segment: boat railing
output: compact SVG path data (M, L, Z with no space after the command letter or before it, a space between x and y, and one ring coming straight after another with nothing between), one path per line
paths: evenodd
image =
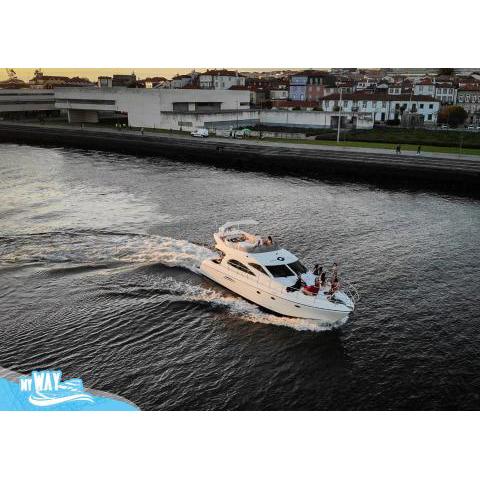
M341 291L345 293L350 299L355 305L360 299L360 295L356 287L351 283L347 281L342 281L341 284Z

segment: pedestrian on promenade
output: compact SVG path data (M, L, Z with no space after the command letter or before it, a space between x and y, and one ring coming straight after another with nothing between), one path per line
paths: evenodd
M143 137L144 133L144 129L142 126L141 130L141 134Z
M420 155L421 153L421 145L419 145L417 149L417 153L415 154Z
M401 147L399 143L396 148L396 152L397 154L401 154Z

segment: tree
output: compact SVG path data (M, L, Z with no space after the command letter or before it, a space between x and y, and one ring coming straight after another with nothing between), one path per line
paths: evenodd
M452 127L456 127L464 123L468 115L464 108L460 106L455 106L454 105L445 107L439 112L438 117L438 123L447 124Z
M445 76L453 76L455 73L455 69L453 68L439 68L438 71L438 75Z

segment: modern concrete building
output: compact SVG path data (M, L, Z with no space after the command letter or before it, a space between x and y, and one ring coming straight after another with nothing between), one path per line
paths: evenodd
M283 110L265 110L260 112L259 118L261 125L268 126L312 129L331 128L337 128L339 116L339 112L328 112L309 110L292 110L287 109ZM373 116L371 113L358 113L352 116L352 112L342 112L341 117L341 124L342 128L372 129L374 125Z
M190 89L140 89L114 88L104 89L61 88L55 90L55 108L67 110L69 122L79 122L94 123L98 122L98 112L120 112L128 115L128 125L135 127L181 130L189 130L204 126L208 127L238 125L249 125L255 122L255 111L250 111L250 93L246 90L216 90Z
M55 105L54 90L22 89L0 89L0 117L10 118L8 117L37 116L40 114L52 113L57 111Z

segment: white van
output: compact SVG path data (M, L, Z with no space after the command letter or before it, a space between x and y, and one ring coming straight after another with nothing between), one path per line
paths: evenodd
M208 129L204 128L197 128L191 132L191 136L198 137L208 137L209 135Z

